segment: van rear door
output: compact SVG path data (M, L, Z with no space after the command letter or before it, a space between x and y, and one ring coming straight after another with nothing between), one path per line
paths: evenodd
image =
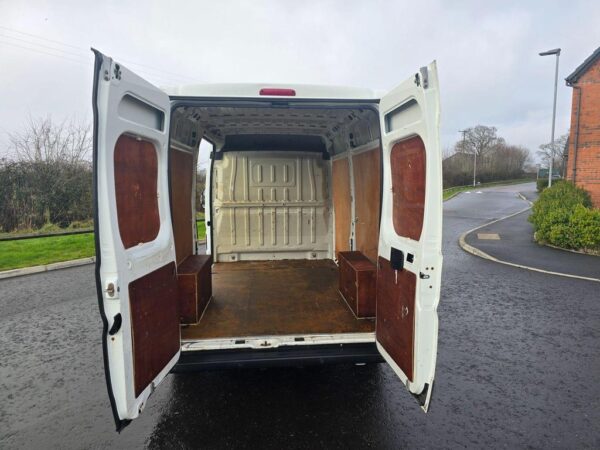
M103 347L106 381L116 423L119 430L139 415L150 395L178 360L180 351L180 336L175 255L168 189L168 149L170 102L166 94L110 58L94 50L95 60L93 95L94 123L94 155L96 271L97 294L103 323Z
M441 249L442 227L442 191L441 154L439 142L439 91L435 61L381 98L380 107L383 171L382 211L378 252L376 324L376 340L379 351L411 393L415 396L424 410L428 409L434 378L437 351L438 319L436 310L439 302L442 260Z

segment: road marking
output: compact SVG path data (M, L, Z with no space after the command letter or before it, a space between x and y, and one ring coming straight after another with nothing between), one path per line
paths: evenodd
M575 275L545 270L501 260L498 259L466 243L465 239L468 234L495 223L516 216L532 208L529 206L520 211L476 227L462 234L459 238L459 246L468 253L497 263L528 270L553 275L589 281L600 282L600 279L596 278ZM531 205L534 204L528 200L518 192L518 196L527 202Z
M479 240L500 240L500 235L497 233L477 233L477 236Z

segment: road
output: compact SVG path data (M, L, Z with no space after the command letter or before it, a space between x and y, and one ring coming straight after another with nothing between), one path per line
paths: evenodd
M96 303L92 265L0 281L0 448L387 448L422 447L511 448L600 447L600 302L597 283L531 272L486 261L463 252L457 245L458 236L468 229L523 208L523 202L513 193L524 186L482 189L480 193L462 194L444 204L444 264L436 387L429 414L423 414L386 365L220 371L168 376L149 402L142 416L120 434L115 433L104 383L100 342L101 326Z

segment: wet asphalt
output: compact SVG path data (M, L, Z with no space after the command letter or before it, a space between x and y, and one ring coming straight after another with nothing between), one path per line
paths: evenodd
M425 415L385 365L219 371L190 374L169 375L150 400L142 416L120 434L115 433L104 381L100 341L101 325L96 303L92 265L0 281L0 448L424 448L600 448L600 300L597 283L542 274L501 265L466 254L457 245L458 236L466 230L523 208L523 203L514 194L518 186L460 195L444 204L444 265L436 381L430 412Z
M600 280L600 257L567 251L537 244L533 239L533 225L527 221L532 210L527 210L514 216L479 229L467 235L464 240L472 246L500 260L548 271L584 277L593 278ZM498 234L501 240L484 240L477 238L480 233Z

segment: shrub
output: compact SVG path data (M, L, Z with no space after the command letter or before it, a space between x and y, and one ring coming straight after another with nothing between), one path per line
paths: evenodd
M600 209L590 209L578 204L570 220L571 232L573 237L572 246L574 248L589 249L600 249Z
M548 178L546 177L542 177L544 178L538 178L536 181L537 192L540 193L547 188L548 182ZM559 184L557 183L561 183L565 180L560 178L558 179L554 179L552 183L552 185Z
M535 229L536 240L567 248L577 249L600 250L600 210L591 208L591 202L589 194L584 190L575 186L570 182L559 182L548 188L543 190L533 207L533 212L529 218Z

